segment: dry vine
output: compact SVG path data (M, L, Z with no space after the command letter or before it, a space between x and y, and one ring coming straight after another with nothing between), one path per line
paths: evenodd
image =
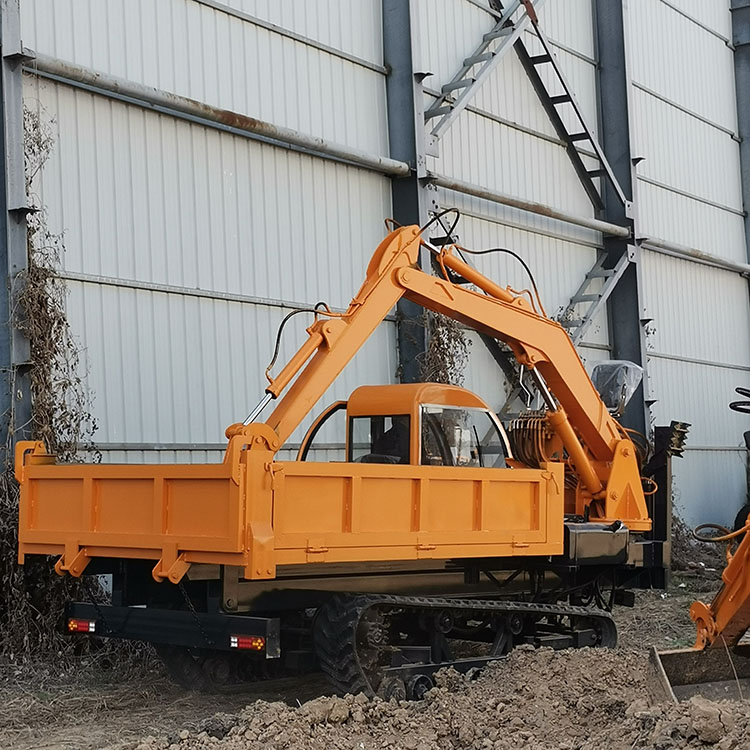
M424 311L423 322L427 335L427 348L420 360L420 377L423 382L433 382L461 386L464 382L464 371L468 361L470 342L459 322L439 313Z
M24 149L27 195L32 211L28 216L27 269L18 281L21 287L11 322L29 338L31 351L30 386L32 402L31 425L17 425L10 415L6 445L10 448L16 430L22 429L35 440L41 440L64 461L80 460L84 455L98 459L92 440L96 425L91 413L90 401L79 372L81 365L80 350L68 324L65 307L66 288L57 271L64 249L61 235L52 234L47 227L45 211L32 191L32 182L51 154L53 143L51 128L37 113L24 108ZM27 560L24 566L17 565L18 489L12 474L12 466L6 466L0 477L0 654L18 662L46 652L67 650L58 627L64 603L78 592L80 584L55 575L51 561L36 556Z

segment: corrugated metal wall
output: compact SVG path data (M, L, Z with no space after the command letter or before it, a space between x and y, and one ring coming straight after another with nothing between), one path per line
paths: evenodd
M747 262L739 165L736 107L729 2L702 3L692 0L629 3L629 42L633 97L631 112L634 153L644 158L637 166L641 233L661 238L735 261ZM750 368L750 316L747 281L737 274L646 251L643 258L645 316L654 320L649 327L650 373L656 423L664 424L675 418L692 423L686 457L674 461L678 502L689 521L712 520L729 523L746 495L742 432L748 427L746 418L727 409L736 385L747 385Z
M65 232L64 274L69 278L69 319L86 352L104 460L218 460L225 426L243 419L262 395L278 323L291 308L323 301L344 308L362 281L367 260L383 234L383 218L391 214L389 181L384 176L265 144L40 77L25 78L25 102L52 123L56 148L36 186L53 231ZM309 3L292 3L279 18L276 3L214 3L178 0L123 3L37 1L22 4L24 43L37 51L377 153L387 153L383 72L376 70L382 62L379 1L327 3L338 24L311 29ZM395 325L386 321L324 399L342 398L358 384L390 382L396 374ZM303 340L304 317L296 317L287 329L279 360L282 364ZM267 21L301 30L313 39L302 42L261 25ZM311 45L316 40L363 58L357 63ZM295 85L278 86L280 74Z
M225 425L243 418L260 394L277 324L290 307L324 300L340 308L356 289L391 208L389 179L372 172L299 153L44 77L25 77L25 102L53 123L56 151L36 186L53 230L65 232L70 322L85 349L105 460L196 461L217 459ZM380 0L128 0L23 0L23 43L39 52L381 155L388 155ZM728 0L627 1L633 153L644 158L637 168L641 234L745 262ZM750 363L750 317L747 282L737 274L643 251L645 317L649 318L650 369L657 424L682 419L693 424L686 458L675 461L678 494L690 521L730 517L745 495L742 419L725 408L735 385L746 384ZM515 55L511 51L441 141L440 157L428 161L436 172L583 216L595 215L558 138ZM461 241L476 248L510 247L528 260L551 315L565 307L603 244L599 233L442 189L438 201L462 209ZM415 69L433 73L424 82L427 106L494 22L478 0L415 0L418 34ZM539 16L591 126L597 123L595 27L591 0L548 0ZM395 325L388 320L325 398L343 397L357 384L393 381L396 368ZM465 383L499 408L506 395L500 372L478 339L474 339ZM519 290L530 286L522 268L506 255L478 257L480 269ZM606 316L599 315L580 349L588 364L610 356ZM285 340L281 360L301 341L302 323ZM523 39L535 50L530 32Z

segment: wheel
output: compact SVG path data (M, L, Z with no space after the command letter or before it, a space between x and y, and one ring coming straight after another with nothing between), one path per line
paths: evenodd
M606 648L615 648L617 644L617 629L613 620L606 619L602 619L597 622L595 629L598 635L598 646Z
M397 677L386 677L381 682L378 689L378 695L386 701L394 700L398 701L405 700L407 693L405 684L403 680Z
M180 686L190 691L201 692L221 692L241 682L250 682L265 678L264 676L258 677L258 670L251 675L247 665L237 654L218 651L204 650L175 646L158 645L156 649L170 677Z
M192 649L184 647L164 645L157 645L156 650L171 678L180 686L190 691L204 691L208 689L208 680L202 669L203 660L199 653Z
M406 684L406 697L410 700L418 701L423 699L426 694L434 685L432 678L428 675L422 674L411 676Z
M233 658L234 654L220 653L216 653L205 658L201 666L207 685L211 688L218 689L223 688L235 681L236 673L235 665Z

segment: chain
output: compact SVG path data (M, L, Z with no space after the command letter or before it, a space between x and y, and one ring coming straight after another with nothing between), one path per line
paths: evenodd
M188 609L193 617L200 632L206 644L210 647L215 645L215 641L209 637L203 626L197 611L194 606L181 580L177 585L187 605Z
M82 577L80 582L82 587L103 624L106 632L99 635L116 635L121 632L124 626L116 630L111 627L95 597L85 577Z

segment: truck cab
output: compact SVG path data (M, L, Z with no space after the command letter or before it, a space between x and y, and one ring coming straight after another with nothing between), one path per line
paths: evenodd
M332 442L347 446L335 458L346 462L482 468L505 468L511 455L508 438L500 421L484 401L469 391L460 387L433 383L379 386L362 386L353 391L348 401L339 401L328 407L313 423L301 444L297 460L318 460Z

